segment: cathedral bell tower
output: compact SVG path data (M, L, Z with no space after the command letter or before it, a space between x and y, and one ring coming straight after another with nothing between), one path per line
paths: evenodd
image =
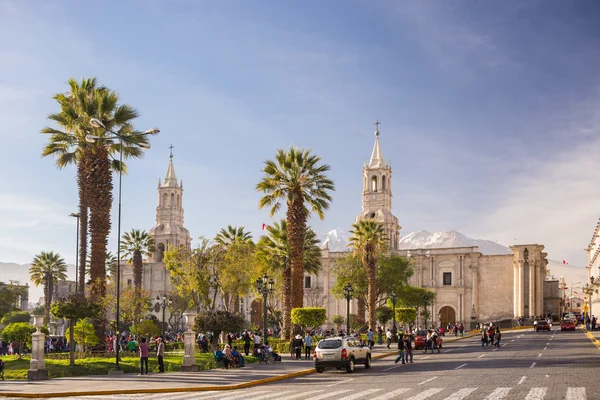
M173 163L173 155L171 150L167 172L163 180L159 179L158 188L158 203L156 215L156 225L148 232L154 240L156 252L150 257L152 262L162 262L165 250L170 246L183 247L189 248L191 243L189 231L183 227L184 211L182 206L183 184L181 180L178 184Z
M399 245L400 233L401 228L398 223L398 219L392 214L392 170L389 161L384 159L381 151L379 139L380 134L378 127L380 123L376 121L375 142L370 161L364 165L363 174L362 213L356 218L355 223L361 220L368 219L372 219L383 224L386 235L390 242L389 245L391 250L397 250Z

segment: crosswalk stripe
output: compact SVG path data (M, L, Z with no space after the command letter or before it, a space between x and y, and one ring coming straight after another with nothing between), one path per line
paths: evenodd
M539 387L536 388L532 388L529 392L525 399L526 400L540 400L544 399L545 396L548 388L544 387L541 388Z
M325 390L313 390L309 391L302 391L301 393L297 393L293 395L287 395L285 398L285 400L291 400L304 397L323 392ZM310 399L312 397L305 397Z
M290 393L290 391L281 391L283 392L276 391L276 392L268 394L261 394L257 396L253 397L248 397L244 399L247 400L257 400L268 399L272 398L279 397L288 393ZM284 397L282 398L287 398L285 397Z
M336 396L351 391L349 390L340 390L338 391L327 393L314 397L309 398L312 400L319 400L332 398L336 398Z
M220 400L231 400L235 399L244 398L248 396L253 395L264 393L266 393L266 391L257 391L250 393L246 393L242 391L242 393L233 394L230 396L228 396L220 398ZM216 396L212 396L210 397L214 397Z
M580 387L572 388L574 387L570 387L567 389L566 400L586 400L586 391L585 387Z
M368 396L372 394L376 393L384 389L370 389L344 397L337 399L340 400L353 400Z
M372 398L369 400L388 400L395 399L400 395L410 390L409 388L402 388L396 390L377 397Z
M426 399L442 391L444 389L442 388L432 388L423 392L411 397L406 400L419 400Z
M171 393L169 395L169 400L194 400L200 398L204 399L217 398L223 396L225 392L221 391L208 391L206 392L196 392L179 394ZM155 397L146 397L144 398L149 400L157 398Z
M467 397L468 396L478 388L464 388L446 398L445 400L461 400Z
M511 389L510 387L501 387L503 388L498 388L494 390L491 394L486 397L485 400L500 400L507 396Z

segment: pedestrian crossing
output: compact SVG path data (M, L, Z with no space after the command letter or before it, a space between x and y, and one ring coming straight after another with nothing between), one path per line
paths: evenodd
M321 389L299 390L297 386L263 387L259 390L251 389L244 389L228 391L217 391L174 393L99 396L70 397L71 400L123 400L127 399L144 400L166 399L173 400L313 400L393 400L402 398L404 400L424 400L428 399L443 400L482 400L511 400L515 399L536 400L553 399L558 398L568 400L587 400L586 387L567 387L565 391L560 391L554 388L549 392L548 387L535 387L527 389L519 387L478 388L474 387L457 389L434 387L425 389L421 387L413 388L403 388L388 390L382 388L360 389Z

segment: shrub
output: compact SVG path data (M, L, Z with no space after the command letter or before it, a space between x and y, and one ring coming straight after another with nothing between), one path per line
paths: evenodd
M158 326L154 321L150 320L145 320L136 324L131 327L131 332L137 336L152 337L160 335L160 330Z
M19 358L21 358L23 353L23 345L26 344L29 346L31 345L31 335L37 331L35 327L25 322L16 322L9 324L3 329L2 333L2 337L4 341L9 342L19 342Z
M1 323L5 325L12 324L10 323L23 322L27 323L30 321L31 315L26 311L13 311L4 315L1 320Z

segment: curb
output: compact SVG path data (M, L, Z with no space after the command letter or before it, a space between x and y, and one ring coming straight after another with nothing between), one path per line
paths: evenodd
M600 349L600 340L599 340L592 335L586 328L582 328L582 329L586 334L588 337L597 348Z
M43 398L66 397L82 396L103 395L134 394L173 393L198 392L211 391L228 391L257 386L268 383L282 380L311 374L316 372L314 368L309 369L287 374L242 383L234 385L224 386L189 387L171 388L141 389L108 390L69 392L33 393L16 393L0 392L0 397L27 398ZM391 356L396 355L397 351L391 351L373 356L372 359L379 359ZM449 343L473 337L475 335L470 335L451 340Z

